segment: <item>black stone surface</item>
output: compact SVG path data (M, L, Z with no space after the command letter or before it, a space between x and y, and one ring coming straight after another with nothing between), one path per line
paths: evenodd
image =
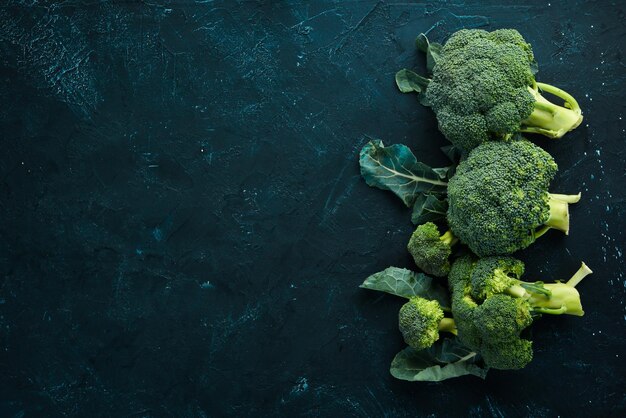
M623 260L626 205L624 161L625 5L618 1L492 1L406 2L250 1L121 2L6 0L0 8L0 127L0 417L215 417L219 416L430 417L614 417L626 415L626 280ZM434 165L445 162L433 114L396 90L392 75L403 66L423 68L424 60L412 45L416 34L426 31L437 42L459 28L518 28L532 45L540 65L539 80L559 85L578 98L584 110L584 125L560 141L537 140L556 157L561 169L553 189L566 193L583 191L583 200L572 209L573 227L569 238L552 232L519 256L528 263L528 277L566 278L584 259L596 273L581 285L586 315L581 318L547 318L534 326L535 361L523 371L491 371L486 382L469 376L439 384L412 384L394 380L388 373L389 362L403 346L395 321L401 300L357 288L365 277L390 265L412 267L404 248L411 231L408 212L393 195L367 187L358 175L357 154L368 135L411 146L419 157Z

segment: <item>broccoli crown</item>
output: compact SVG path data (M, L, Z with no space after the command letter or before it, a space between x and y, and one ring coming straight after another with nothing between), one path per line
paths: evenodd
M490 141L476 148L458 166L455 174L448 183L448 198L449 204L447 219L452 232L476 254L482 256L509 254L526 247L535 241L535 230L550 219L550 209L548 187L557 170L557 165L551 156L541 148L525 140L514 141Z
M449 258L451 254L451 245L450 241L443 239L436 225L432 221L417 227L410 238L407 248L414 260L417 266L425 272L439 277L443 277L447 275L450 269L450 265Z
M483 341L498 342L504 342L518 338L521 332L533 322L533 318L529 303L525 300L521 298L517 298L502 294L497 294L487 299L480 305L476 309L475 324L480 331Z
M411 347L419 350L430 347L439 337L439 324L444 317L444 313L437 301L429 300L419 297L413 297L406 303L401 308L399 312L399 328L403 336L406 343Z
M451 142L464 151L468 151L482 143L520 130L522 121L533 113L535 99L529 89L535 82L531 67L534 61L531 47L516 30L504 29L491 32L475 29L465 29L452 34L442 49L440 58L433 69L433 76L426 91L426 99L436 113L441 131Z
M519 279L522 275L524 271L524 263L519 260L512 257L488 257L477 260L471 275L471 294L474 299L479 301L483 301L496 294L500 294L504 293L513 286L520 283Z
M506 370L509 369L519 369L523 368L532 361L533 355L532 342L522 338L516 338L501 342L491 342L483 344L480 352L486 364L493 368Z

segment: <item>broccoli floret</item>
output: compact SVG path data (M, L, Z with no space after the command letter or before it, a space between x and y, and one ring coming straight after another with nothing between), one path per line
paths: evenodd
M504 294L497 294L487 299L481 304L476 309L475 325L480 332L483 339L494 342L499 341L507 341L520 335L523 330L532 324L534 318L530 311L526 300L509 296Z
M566 314L580 316L584 315L579 294L575 287L581 279L592 272L584 263L574 277L566 283L525 282L519 279L524 270L524 265L521 261L511 257L496 257L479 258L474 265L470 278L471 295L474 301L485 304L495 295L507 295L512 298L516 298L526 302L528 314Z
M437 301L425 299L420 297L412 297L409 301L402 306L399 312L399 328L403 336L405 341L409 346L418 350L424 349L430 347L433 343L439 339L439 332L447 332L456 333L455 324L453 318L445 318L443 310Z
M457 258L452 265L448 278L448 285L453 296L458 295L469 295L471 288L471 274L474 268L475 260L471 255L465 255L464 256Z
M450 272L450 265L449 258L451 254L452 247L458 240L450 230L441 235L436 225L430 221L417 227L410 238L407 248L414 260L417 266L425 272L442 278Z
M516 337L510 340L502 342L485 343L481 348L480 353L487 364L492 368L505 370L514 369L519 369L524 368L527 364L531 362L533 357L532 342L526 339Z
M580 107L572 96L559 88L546 84L536 82L533 71L535 61L531 47L516 30L504 29L489 32L477 29L463 29L453 34L444 45L432 70L432 80L425 79L425 103L431 106L436 114L441 132L456 146L466 153L485 141L507 139L515 132L528 132L540 134L552 138L558 138L579 126L583 119ZM543 90L565 101L563 106L552 103L540 94Z
M573 195L550 194L547 190L557 171L557 166L553 158L544 150L528 141L522 139L508 142L487 142L474 149L458 166L455 175L448 181L448 201L449 205L447 216L449 226L453 233L477 255L482 256L509 254L528 246L550 229L557 229L569 234L569 215L568 204L578 202L581 194Z
M458 336L461 342L473 350L479 350L482 340L480 333L476 325L475 316L478 305L471 297L471 284L470 277L474 267L475 261L471 256L467 255L454 260L448 278L448 284L451 292L452 306L452 314L455 320Z
M452 312L457 329L459 339L470 348L480 353L489 367L504 369L514 369L524 367L532 358L532 343L520 337L521 332L531 324L533 320L542 314L558 314L583 315L579 294L575 287L591 270L584 264L567 283L524 282L518 279L523 274L524 266L522 262L510 257L490 257L476 260L471 256L465 256L456 260L452 266L449 277L449 286L452 293Z
M482 259L477 262L471 275L472 297L476 300L482 301L496 294L507 294L514 297L524 297L528 292L549 295L549 291L545 287L543 282L529 283L519 280L524 271L524 263L519 260L512 257L488 257Z

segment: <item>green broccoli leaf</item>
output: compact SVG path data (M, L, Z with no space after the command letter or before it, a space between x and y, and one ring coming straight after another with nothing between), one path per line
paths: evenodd
M426 192L437 193L446 191L447 183L441 179L440 173L423 163L417 161L415 156L408 147L398 144L387 147L379 140L373 140L364 146L360 153L360 161L361 173L367 184L373 187L391 191L401 198L407 207L411 207L420 194Z
M427 99L425 93L427 87L430 82L430 79L423 77L412 71L406 69L402 69L396 73L395 80L399 90L403 93L409 93L413 92L418 93L418 100L423 106L430 107L430 104Z
M397 354L391 363L390 372L396 379L411 381L425 381L436 382L466 375L473 375L485 379L488 369L479 356L463 345L455 338L446 338L438 341L428 349L419 351L408 347Z
M438 301L443 308L450 308L451 305L447 289L442 285L423 273L417 273L403 268L393 267L389 267L383 271L374 274L368 277L360 287L367 289L385 292L394 295L406 298L417 296L428 299Z
M427 60L427 69L429 74L432 74L433 69L440 57L443 46L437 43L430 43L428 39L425 34L421 33L416 40L416 44L417 48L426 54Z
M442 180L444 180L451 177L450 172L454 170L455 166L446 166L448 167L434 168L433 167L433 171L434 171L439 175Z
M435 196L422 194L416 199L411 217L412 224L419 225L429 222L434 222L441 219L445 219L448 206L446 199L440 199Z
M423 77L412 71L407 69L402 69L397 72L395 76L396 83L399 89L403 93L408 93L412 92L421 93L425 92L430 80L424 77Z

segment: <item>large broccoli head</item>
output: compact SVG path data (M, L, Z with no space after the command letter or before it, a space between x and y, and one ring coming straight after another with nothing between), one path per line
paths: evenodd
M467 152L480 144L493 139L503 139L518 131L539 133L551 137L559 137L580 124L582 117L577 103L570 95L555 87L536 83L533 72L535 63L531 47L516 30L504 29L491 32L475 29L463 29L453 34L442 48L441 53L433 69L433 76L426 90L426 100L436 113L440 129L449 140L463 151ZM566 107L554 105L540 95L539 87L566 100Z
M448 223L453 233L477 255L484 256L512 253L529 245L550 228L559 229L568 234L569 226L568 203L577 202L581 195L558 195L548 193L548 187L557 170L557 166L553 158L541 148L523 139L506 142L500 141L491 141L483 144L473 150L458 166L455 174L448 183L448 194L449 206L447 214Z

